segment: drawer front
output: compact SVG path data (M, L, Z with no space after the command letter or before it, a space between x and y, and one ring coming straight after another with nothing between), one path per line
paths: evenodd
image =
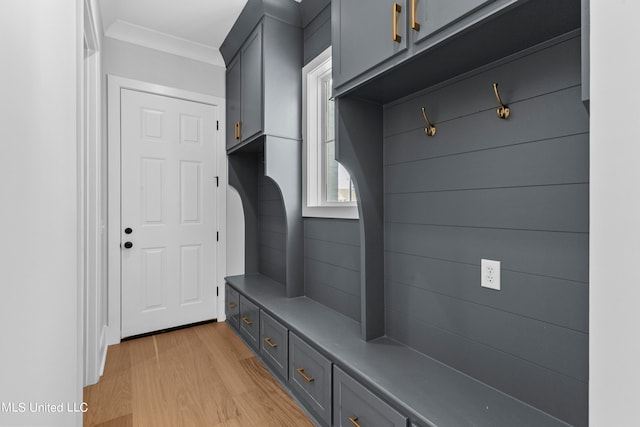
M248 300L244 296L240 295L240 314L239 312L240 319L239 323L240 327L240 332L247 342L250 345L257 351L259 351L259 320L260 314L259 307Z
M334 367L334 390L333 394L334 416L334 426L339 427L407 427L407 418L403 416L372 393L361 384L347 374L338 367Z
M288 329L263 311L260 316L260 334L261 338L260 345L260 352L264 358L277 373L285 379L288 379Z
M227 323L235 329L237 330L239 327L239 293L227 284L225 284L225 311L227 319Z
M289 333L289 383L292 389L298 394L305 405L329 426L331 422L332 362L327 359L299 338L293 333Z

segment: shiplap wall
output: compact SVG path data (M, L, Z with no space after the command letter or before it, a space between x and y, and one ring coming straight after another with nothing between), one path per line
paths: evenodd
M305 282L305 295L355 320L360 322L360 230L359 221L322 218L304 218ZM304 28L304 63L306 64L331 45L331 9L329 1L302 2L302 9Z
M260 273L280 283L285 283L285 268L286 256L285 252L286 230L286 218L281 194L276 184L268 177L264 176L264 160L262 159L258 166L258 234L258 267Z
M389 336L574 425L587 426L588 390L588 330L589 154L588 115L581 102L579 36L447 85L426 91L385 106L384 122L385 262L386 327ZM500 292L480 287L480 258L501 260L502 288ZM502 100L512 108L509 120L497 119L491 83L498 82ZM432 138L426 137L420 107L425 107L438 133Z

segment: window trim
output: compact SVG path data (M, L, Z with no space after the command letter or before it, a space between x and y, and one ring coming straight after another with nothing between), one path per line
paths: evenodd
M319 140L319 129L321 121L321 112L319 106L320 90L310 91L309 85L319 89L318 81L332 64L331 47L329 47L306 65L302 68L302 132L303 136L302 153L302 217L340 218L345 219L359 219L357 202L341 204L328 202L323 203L322 196L325 192L322 187L323 183L323 165L322 144ZM310 121L306 118L311 116L318 119Z

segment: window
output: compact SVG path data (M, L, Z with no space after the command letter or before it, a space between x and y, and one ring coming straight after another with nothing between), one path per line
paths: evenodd
M303 152L303 217L358 218L356 194L353 182L348 172L335 158L335 147L334 102L332 98L332 88L331 49L330 47L303 68L302 76L303 82L303 133L304 137Z

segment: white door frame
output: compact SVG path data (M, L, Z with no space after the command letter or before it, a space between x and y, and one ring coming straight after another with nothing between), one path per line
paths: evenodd
M121 141L120 118L121 107L120 96L122 89L128 89L190 101L218 106L219 129L216 148L219 183L217 190L217 228L219 235L217 250L216 282L219 292L217 303L218 321L225 321L224 292L224 280L226 268L226 209L227 163L225 137L225 100L221 98L112 75L107 75L108 103L108 252L108 320L108 345L119 343L121 338L121 193Z
M103 243L104 235L102 215L103 209L102 197L104 185L102 179L101 96L101 66L99 30L97 26L94 0L84 0L84 37L86 50L83 62L82 84L81 88L83 105L82 131L81 135L82 141L79 148L79 186L80 210L79 214L80 254L80 278L84 291L83 305L84 353L84 386L95 384L103 372L107 349L106 336L106 322L103 322L103 290L106 285L104 278Z

